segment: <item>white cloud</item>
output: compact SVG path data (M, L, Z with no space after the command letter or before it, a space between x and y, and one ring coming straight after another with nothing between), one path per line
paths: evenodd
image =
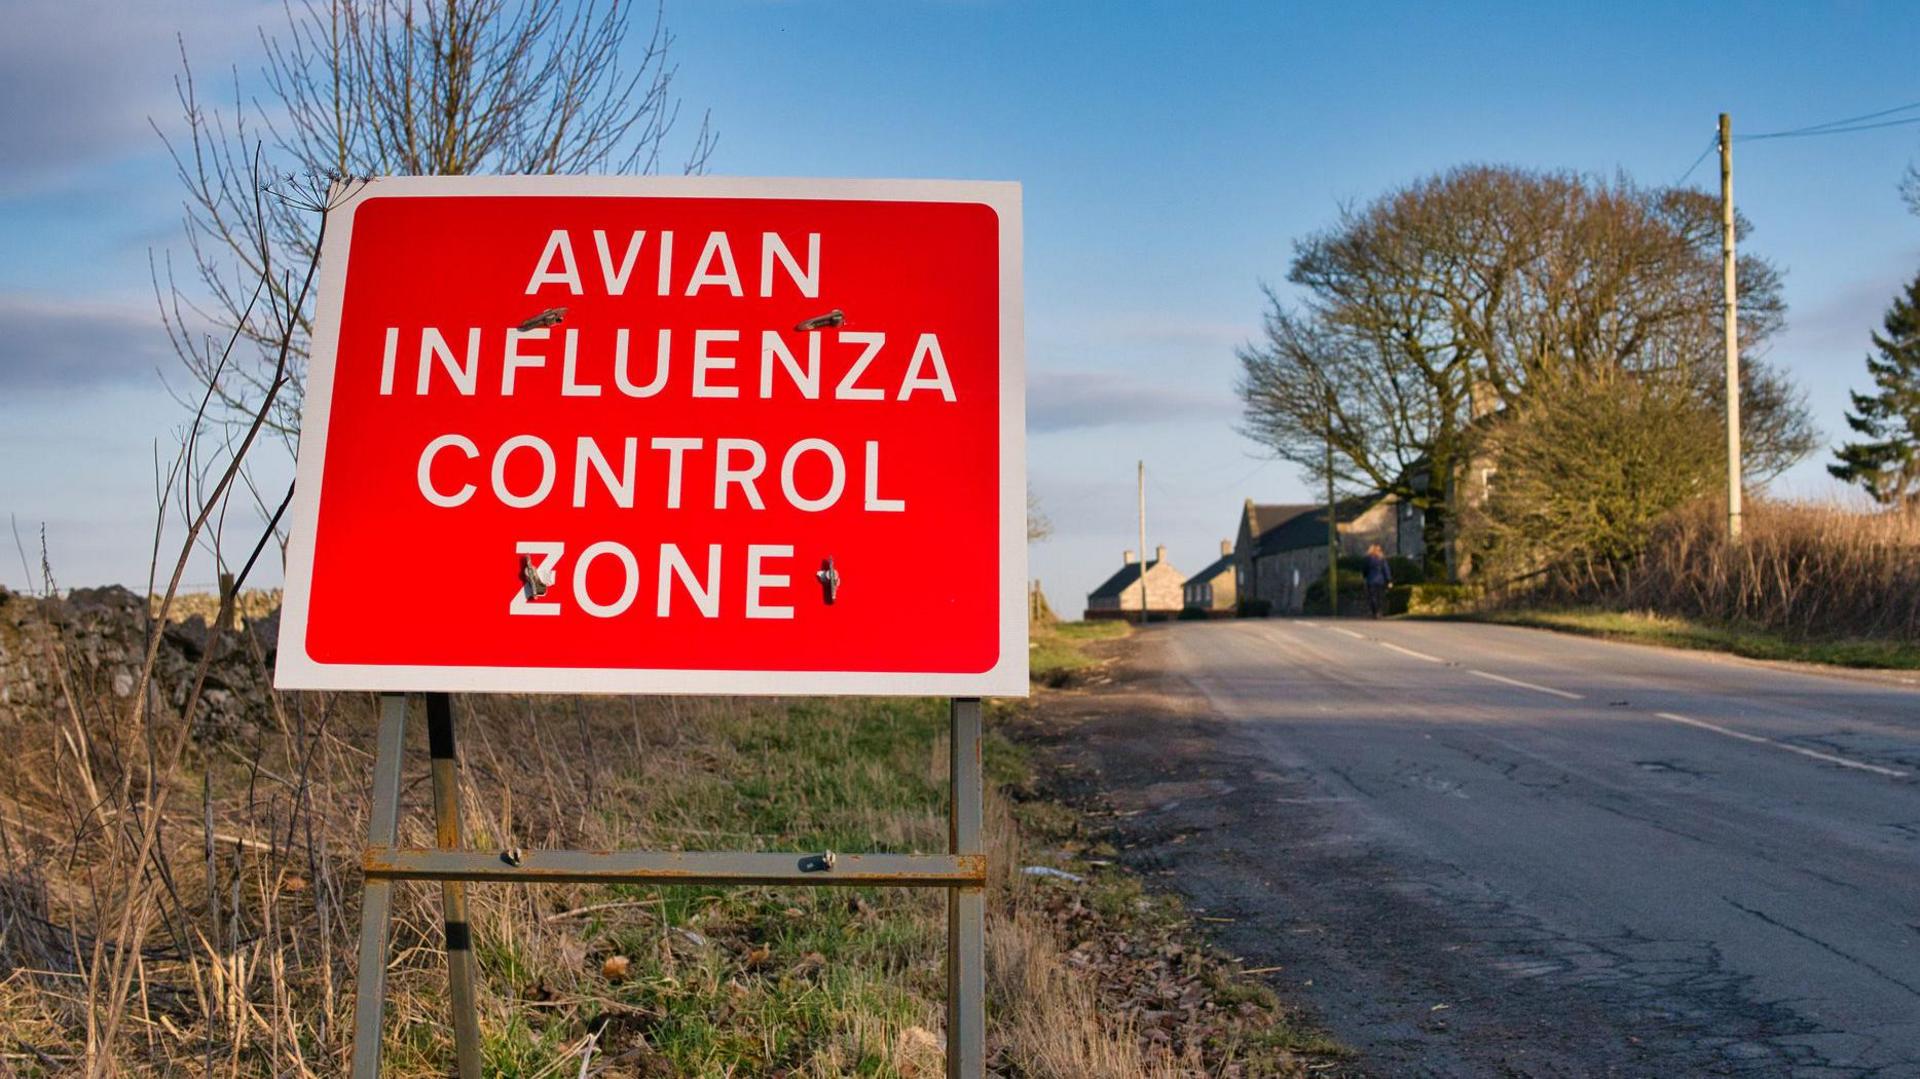
M0 390L44 390L142 381L152 385L157 367L173 358L157 313L152 307L98 301L54 299L30 295L0 293Z
M1153 423L1192 419L1216 419L1225 425L1236 413L1235 401L1223 391L1206 391L1185 387L1170 379L1167 383L1148 382L1120 373L1077 371L1030 373L1028 388L1028 429L1038 434L1123 424Z
M256 28L279 10L256 0L216 0L191 4L127 3L98 0L20 0L7 6L0 46L0 134L0 196L14 196L47 188L78 169L159 148L148 119L171 119L178 111L172 78L179 71L181 38L203 78L225 73L236 50L254 38Z

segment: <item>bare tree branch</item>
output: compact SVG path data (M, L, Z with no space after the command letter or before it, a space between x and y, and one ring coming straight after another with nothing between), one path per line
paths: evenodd
M256 199L247 148L263 143L275 189L301 185L311 197L337 178L383 175L655 173L672 141L679 115L671 34L658 6L648 27L627 0L469 0L456 4L392 0L288 0L280 33L261 32L265 101L244 97L235 72L228 102L216 108L205 101L184 47L176 87L183 134L160 132L185 195L182 212L192 273L177 279L170 259L152 275L164 325L191 386L214 389L212 422L245 424L262 400L275 396L267 427L291 451L298 432L312 312L293 281L266 268L309 263L318 248L302 199ZM237 329L243 348L229 371L216 375L205 337ZM689 174L704 172L716 141L704 115L681 166ZM276 395L274 369L283 351L291 372ZM252 288L265 282L264 303L249 310ZM279 330L289 318L296 330L289 342Z

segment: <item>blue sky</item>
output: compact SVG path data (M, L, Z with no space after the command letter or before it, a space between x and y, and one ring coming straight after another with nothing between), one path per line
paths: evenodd
M1309 498L1290 465L1268 462L1234 431L1233 348L1258 328L1261 281L1282 282L1294 239L1330 223L1341 206L1463 161L1573 168L1670 184L1706 146L1719 110L1732 112L1737 134L1777 130L1919 102L1920 17L1901 4L1683 5L847 4L681 0L668 6L687 111L710 109L720 137L713 170L725 174L997 178L1025 184L1031 478L1057 533L1034 549L1033 573L1067 612L1134 547L1134 460L1148 462L1149 544L1167 543L1176 567L1197 570L1232 531L1240 501ZM151 543L153 450L186 418L158 383L168 358L147 283L148 254L183 253L176 189L148 115L170 127L177 29L203 74L237 64L246 81L260 64L253 26L279 27L278 3L107 4L14 0L0 65L0 315L0 510L14 517L35 561L41 523L63 585L142 580ZM1920 153L1920 127L1736 146L1736 198L1756 227L1749 247L1784 268L1790 327L1772 351L1806 390L1823 432L1838 435L1847 387L1861 383L1868 335L1896 290L1920 267L1920 225L1897 196L1899 175ZM1834 493L1816 456L1775 486L1799 497ZM0 581L19 586L27 572L10 550L0 561ZM1711 160L1691 180L1714 183Z

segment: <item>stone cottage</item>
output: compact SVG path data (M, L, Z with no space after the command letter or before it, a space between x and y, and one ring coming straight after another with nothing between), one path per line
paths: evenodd
M1326 577L1328 552L1327 512L1325 504L1257 504L1249 498L1244 504L1233 552L1234 576L1241 601L1267 601L1273 614L1300 612L1309 586ZM1364 554L1370 545L1379 543L1388 556L1421 557L1424 550L1422 517L1414 506L1394 496L1345 499L1336 505L1339 550L1342 556Z
M1085 616L1088 620L1100 618L1139 620L1141 615L1140 585L1143 569L1130 549L1123 553L1123 566L1097 588L1088 594ZM1145 565L1146 603L1148 617L1172 617L1182 607L1185 578L1167 561L1165 545L1156 547L1155 559Z
M1219 558L1197 573L1187 578L1184 588L1184 608L1190 611L1205 611L1211 613L1232 613L1237 607L1237 591L1234 570L1234 540L1221 540Z

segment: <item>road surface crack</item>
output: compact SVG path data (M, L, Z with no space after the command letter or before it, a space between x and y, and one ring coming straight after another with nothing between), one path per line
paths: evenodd
M1866 961L1765 913L1757 908L1749 907L1730 897L1722 896L1723 900L1738 910L1810 943L1833 955L1846 960L1874 974L1883 980L1904 990L1911 995L1920 997L1920 988L1898 978Z

